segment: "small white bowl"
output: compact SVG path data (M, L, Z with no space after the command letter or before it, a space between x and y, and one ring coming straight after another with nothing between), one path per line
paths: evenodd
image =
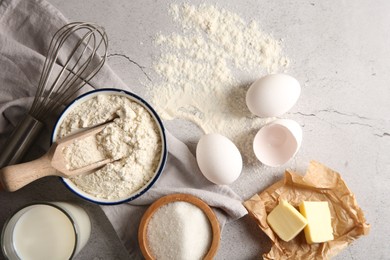
M256 156L263 164L274 167L282 165L286 163L295 156L299 149L302 141L302 129L297 122L289 119L278 119L266 125L261 128L256 135L253 142L253 149Z
M61 178L65 185L73 192L84 199L98 204L109 205L114 205L130 201L136 199L150 189L157 180L161 174L165 165L167 158L167 146L164 128L161 120L153 108L144 100L140 97L130 92L124 90L111 88L106 88L104 89L99 89L91 91L80 96L71 102L64 110L57 120L51 138L51 143L55 142L61 124L68 114L79 105L92 98L100 94L111 95L117 95L124 96L137 103L146 109L154 119L158 127L160 134L162 146L159 164L152 178L140 189L124 198L116 199L109 199L97 198L94 196L85 192L79 188L69 179L65 178Z

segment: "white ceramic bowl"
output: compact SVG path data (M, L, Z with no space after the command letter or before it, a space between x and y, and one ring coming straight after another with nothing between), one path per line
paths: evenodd
M300 147L302 140L302 130L299 124L295 121L288 119L278 119L262 127L256 135L253 142L253 149L256 156L263 164L274 167L283 165L296 155Z
M161 120L153 108L144 100L140 97L130 92L120 89L106 88L104 89L97 89L84 94L78 97L67 106L59 117L54 127L51 139L51 143L55 142L61 124L68 114L75 108L82 103L100 94L111 95L117 95L124 96L144 107L148 111L155 121L158 127L160 134L162 147L160 157L159 164L152 178L140 189L124 198L116 199L108 199L98 198L85 192L79 188L70 180L66 178L61 178L65 185L73 192L84 199L99 204L110 205L119 204L136 199L150 189L157 180L161 174L165 165L167 157L167 147L164 127Z

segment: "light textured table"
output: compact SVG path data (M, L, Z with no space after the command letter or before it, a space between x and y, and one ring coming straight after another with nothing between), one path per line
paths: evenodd
M275 38L284 38L284 52L293 61L288 71L302 82L302 93L298 103L285 117L299 121L303 127L303 142L297 157L282 168L264 168L262 174L271 176L265 184L261 175L244 172L232 187L239 195L246 199L281 177L286 166L303 172L311 158L320 161L341 173L348 186L355 194L358 202L372 227L370 235L356 241L335 259L389 259L390 249L387 242L390 238L390 205L388 192L390 185L390 42L390 1L349 0L345 1L255 1L210 1L245 18L257 20L264 30L273 34ZM140 81L144 75L139 66L144 67L144 73L151 73L152 56L159 53L152 43L154 35L161 31L167 32L175 30L167 13L168 1L144 0L135 1L71 0L66 1L50 0L54 5L72 21L93 21L105 27L110 39L109 56L108 62L117 74L141 96L143 91ZM265 236L248 216L229 224L223 229L221 245L216 259L258 259L261 254L269 250L270 244ZM77 259L122 259L123 255L104 244L108 242L105 232L100 232L101 237L90 243ZM167 128L194 150L195 140L184 133L193 126L189 124L176 124L168 123Z

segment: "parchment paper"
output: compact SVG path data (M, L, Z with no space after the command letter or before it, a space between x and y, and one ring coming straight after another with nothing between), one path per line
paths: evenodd
M340 174L330 169L318 162L311 161L305 176L286 170L284 178L271 186L262 192L255 195L244 203L244 205L260 227L272 241L271 251L263 255L264 259L328 259L334 256L359 237L369 233L370 227L367 223L362 210L358 205L354 195L345 183ZM307 244L303 232L289 242L285 242L278 237L269 226L266 220L267 216L278 203L281 199L285 199L291 204L296 207L303 201L328 201L330 210L331 211L334 240L328 242L311 245Z

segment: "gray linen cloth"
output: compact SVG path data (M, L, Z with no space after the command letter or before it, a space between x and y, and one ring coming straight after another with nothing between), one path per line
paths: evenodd
M68 21L58 10L45 1L33 0L0 0L0 147L3 145L15 126L27 112L34 98L44 60L52 35ZM222 228L226 222L235 220L247 214L240 197L227 186L215 185L205 179L199 170L195 158L185 144L167 132L167 139L169 152L167 164L160 178L150 190L139 198L129 203L113 206L101 206L111 222L118 235L129 251L134 259L140 257L137 240L137 232L139 221L148 205L162 196L173 193L187 193L199 197L211 206L219 219ZM131 91L115 74L106 64L89 86L84 87L83 92L90 90L107 86L124 89ZM30 150L28 160L41 154L48 149L50 135L56 115L48 115L46 127L39 138Z

